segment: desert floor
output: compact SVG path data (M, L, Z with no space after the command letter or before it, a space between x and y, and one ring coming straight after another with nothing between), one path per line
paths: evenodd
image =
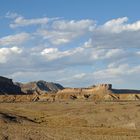
M140 102L99 102L95 103L92 101L78 100L73 101L62 101L50 103L45 102L41 102L7 103L0 103L0 140L140 140Z

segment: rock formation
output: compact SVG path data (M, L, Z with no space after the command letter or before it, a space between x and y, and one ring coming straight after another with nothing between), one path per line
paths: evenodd
M95 85L88 88L67 88L63 90L57 92L55 100L56 98L56 100L73 99L85 99L105 101L111 101L128 100L140 100L140 90L128 90L116 89L112 89L112 85L110 84L98 84L100 85Z
M55 93L60 90L64 89L64 87L59 84L50 82L46 82L46 81L41 80L39 81L31 82L23 84L24 83L17 83L17 84L21 89L24 93L29 94L37 94L39 95L47 93Z
M23 94L23 93L20 88L20 87L14 84L12 80L13 79L10 79L0 76L0 94L15 94L13 95L19 94Z
M140 90L117 89L112 89L112 85L110 84L102 84L91 86L87 88L65 88L59 84L50 82L42 81L38 81L26 83L25 84L21 83L13 83L12 79L10 79L3 77L0 76L0 102L11 102L30 101L51 101L51 102L59 100L66 100L70 99L75 100L80 99L98 101L120 101L129 100L140 100Z
M107 90L111 90L112 88L112 84L100 84L96 86L95 87L95 88L99 88L99 89L103 88Z
M97 98L99 99L103 99L104 97L105 96L111 94L112 92L111 93L112 85L110 84L99 84L99 85L88 87L90 88L65 88L64 90L58 91L56 95L56 99L90 99L92 98L96 100Z

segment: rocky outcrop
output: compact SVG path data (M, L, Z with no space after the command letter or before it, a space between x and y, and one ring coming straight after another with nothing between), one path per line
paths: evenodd
M107 90L111 90L112 88L112 84L100 84L94 87L97 88L102 89L103 88Z
M36 95L40 95L48 93L55 93L59 91L60 90L64 89L64 87L59 84L50 82L42 81L43 80L33 82L25 83L26 84L20 83L15 83L11 80L13 79L9 79L5 77L0 76L0 95L34 95L32 94Z
M111 91L112 87L112 85L110 84L99 84L99 85L88 87L90 88L66 88L63 90L57 92L56 96L56 100L63 99L94 99L92 100L96 99L94 100L99 99L104 99L105 96L112 93Z
M39 95L49 93L55 93L59 91L60 90L61 90L65 88L59 84L50 82L46 82L46 81L41 80L39 81L31 82L23 84L24 83L17 83L17 84L21 89L24 93L29 94L35 94Z
M140 100L140 90L128 90L116 89L112 89L112 85L110 84L98 84L100 85L95 85L88 88L67 88L58 92L57 93L55 99L57 100L74 99L88 99L96 101L114 101L135 100Z
M112 89L112 85L110 84L104 84L94 85L87 88L65 88L59 84L50 82L42 81L43 80L33 82L25 83L26 84L20 83L15 83L10 79L0 76L0 102L9 102L28 101L52 101L62 100L73 99L71 100L83 99L97 101L95 100L102 101L123 101L136 100L140 100L140 90L117 89Z
M23 92L22 92L20 87L13 83L12 79L10 79L0 76L0 94L13 94L14 95L19 94L23 94Z

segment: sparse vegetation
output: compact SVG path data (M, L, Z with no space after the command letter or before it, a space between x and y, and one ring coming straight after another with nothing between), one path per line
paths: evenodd
M121 108L121 102L100 102L96 105L93 101L81 100L67 100L67 102L63 101L56 102L50 103L44 102L40 102L4 103L0 103L0 140L6 140L4 139L12 140L16 140L14 139L21 140L61 140L100 140L140 140L140 123L139 102L125 102Z

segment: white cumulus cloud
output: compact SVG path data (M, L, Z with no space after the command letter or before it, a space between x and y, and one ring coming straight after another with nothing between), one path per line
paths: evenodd
M127 17L121 17L123 18L113 19L111 20L106 22L102 27L101 25L101 29L102 29L109 32L119 33L123 31L136 31L140 30L140 21L137 21L133 23L127 23L128 19Z
M16 55L21 53L22 51L22 49L21 49L16 46L9 48L0 48L0 63L6 63L10 58L15 56Z
M86 20L79 20L77 21L73 20L67 21L69 20L62 20L54 21L51 27L49 28L51 29L43 29L39 30L38 34L42 36L43 36L44 39L48 39L53 45L60 45L68 43L74 40L75 39L85 35L91 32L92 32L95 27L95 22L92 20L88 20L84 19Z
M46 17L42 18L25 18L15 13L7 13L7 17L11 20L11 25L13 33L9 35L0 38L0 67L1 65L0 74L14 75L14 78L20 79L20 75L24 79L28 80L36 78L37 79L44 78L45 81L49 79L62 81L64 84L67 83L67 85L75 85L80 83L80 85L91 85L97 82L107 82L114 83L119 86L120 83L129 86L132 80L134 85L138 85L140 77L140 61L139 63L140 55L140 20L132 22L129 22L128 17L122 17L115 19L109 20L101 25L96 24L93 19L70 20L64 19L51 19ZM15 28L18 27L23 27L31 25L27 28ZM32 26L34 25L44 25L42 26Z
M41 55L45 56L45 59L46 57L48 61L50 61L64 57L68 56L72 53L69 51L60 51L56 48L48 48L44 49L41 53Z
M28 39L29 41L30 35L27 33L23 33L25 32L21 33L17 33L19 34L5 36L1 38L0 39L0 46L17 45L18 45L27 41Z

